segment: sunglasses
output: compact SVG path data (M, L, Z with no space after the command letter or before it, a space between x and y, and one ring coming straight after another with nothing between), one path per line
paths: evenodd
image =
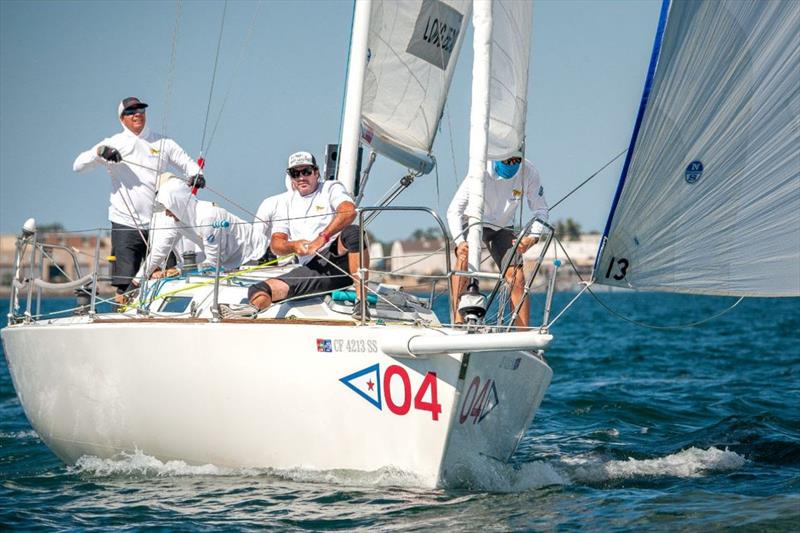
M312 167L307 167L299 170L291 169L288 172L292 179L297 179L301 176L310 176L314 174L315 169Z
M146 113L145 108L129 108L124 110L123 109L122 115L125 116L130 116L141 113L142 114Z
M509 165L516 165L521 163L522 159L519 157L512 157L503 161L504 164Z

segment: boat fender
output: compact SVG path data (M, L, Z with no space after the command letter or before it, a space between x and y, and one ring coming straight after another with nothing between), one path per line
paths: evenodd
M260 293L266 293L269 297L272 301L272 292L271 288L267 283L263 281L250 286L248 290L248 300L252 302L253 298Z

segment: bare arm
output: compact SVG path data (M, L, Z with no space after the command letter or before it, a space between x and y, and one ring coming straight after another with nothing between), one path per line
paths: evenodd
M353 223L356 217L357 213L355 204L348 201L343 201L336 209L336 213L332 221L326 227L320 235L310 242L308 248L312 253L325 245L330 240L331 236L338 234L346 227Z
M304 240L296 241L289 241L287 233L273 233L271 238L270 247L275 255L279 257L293 253L298 253L298 255L306 255L302 246L308 242ZM299 248L303 253L298 252L298 248Z

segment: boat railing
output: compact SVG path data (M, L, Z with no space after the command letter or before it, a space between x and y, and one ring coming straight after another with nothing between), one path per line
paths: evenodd
M370 272L369 265L365 265L363 254L364 246L366 239L366 224L382 212L419 212L426 213L432 217L438 225L441 231L444 244L446 275L426 275L425 277L434 280L431 290L431 297L430 301L432 306L435 290L436 280L443 279L450 279L452 275L450 242L445 224L436 212L429 208L417 206L399 206L383 205L374 207L358 207L358 216L360 232L359 253L359 277L357 281L360 286L360 294L366 295L367 287L366 282ZM361 306L359 320L362 325L366 324L367 310L367 297L362 297L360 302ZM454 319L451 312L450 321Z
M497 301L497 314L494 321L484 318L484 325L492 325L507 330L511 329L523 303L530 293L544 262L545 256L552 243L555 232L553 227L546 221L533 216L515 235L515 242L519 243L524 236L529 235L534 224L539 224L541 228L539 252L532 266L529 270L530 274L526 276L523 291L523 299L514 307L506 322L505 310L507 303L506 299L501 297L508 287L506 279L509 270L520 263L519 257L522 253L517 246L512 247L505 257L503 262L499 267L499 272L473 271L453 271L452 276L464 277L481 280L490 280L495 282L485 305L487 310L491 309L493 304ZM554 268L547 284L542 325L540 329L544 329L548 322L557 273L558 262L554 262ZM463 230L463 234L467 234L471 225L466 225Z
M529 276L526 275L522 298L512 311L505 329L510 330L516 318L525 299L529 297L533 284L539 273L547 252L552 243L555 233L554 228L546 221L533 217L515 236L515 243L520 242L524 236L529 235L534 224L539 224L542 228L539 240L544 242L539 249L539 254L535 260ZM500 276L487 301L487 310L498 297L505 283L506 275L511 267L519 263L518 258L522 253L517 246L513 246L511 252L507 254L500 268ZM549 279L545 300L542 327L545 327L548 321L557 272L557 263ZM502 326L505 302L499 302L498 311L497 325Z
M431 306L435 297L436 285L439 281L445 281L451 286L454 277L464 277L488 280L494 282L486 307L490 309L493 303L500 298L506 283L506 275L509 269L518 263L520 251L516 246L506 257L498 272L457 271L453 269L451 262L452 253L451 242L445 224L436 212L429 208L413 206L379 206L375 207L359 207L359 226L361 230L361 248L359 275L355 282L359 284L361 294L365 294L367 289L366 282L370 274L388 274L394 276L400 275L402 269L410 265L386 272L371 270L363 259L363 251L366 240L366 225L382 212L393 211L414 211L427 213L435 220L441 233L442 246L427 253L417 254L421 260L444 252L445 270L443 274L402 274L406 276L429 280L431 284ZM516 235L516 243L529 234L534 224L539 224L542 229L538 254L525 279L524 298L528 298L534 283L538 277L547 252L552 243L555 229L546 221L534 217L529 220ZM491 324L485 321L484 324L509 330L519 312L523 299L508 315L507 324L503 311L508 302L500 301L497 306L498 311L496 320ZM547 327L554 289L557 265L555 265L547 285L542 328ZM366 323L366 301L363 297L359 317L362 324ZM450 324L455 323L454 306L450 305ZM391 255L382 259L392 259ZM403 258L408 259L407 253Z
M56 291L75 290L79 297L79 306L69 311L87 312L92 317L96 312L98 283L110 280L99 276L99 255L102 230L98 230L95 239L95 247L91 272L84 273L79 256L82 252L71 246L41 240L34 221L29 220L15 241L15 253L12 265L12 276L10 281L8 323L13 324L21 321L29 323L42 316L41 307L43 290ZM49 281L44 274L46 260L50 263L66 281L62 282ZM72 273L67 272L59 263L55 256L56 251L62 251L72 263ZM21 311L19 301L23 293L26 300L25 310ZM27 264L23 263L27 254Z

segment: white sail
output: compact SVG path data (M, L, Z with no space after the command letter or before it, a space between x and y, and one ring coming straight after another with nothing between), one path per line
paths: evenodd
M490 108L488 150L488 160L501 160L521 153L523 148L527 106L527 96L533 3L528 1L510 0L495 0L492 4L492 40L490 94Z
M471 8L470 0L372 0L368 45L368 58L361 111L362 123L362 140L379 152L409 167L428 173L433 167L429 155L463 39Z
M800 1L736 1L674 2L664 8L639 116L607 228L607 239L595 268L595 280L604 284L651 290L737 296L800 296L800 127Z

